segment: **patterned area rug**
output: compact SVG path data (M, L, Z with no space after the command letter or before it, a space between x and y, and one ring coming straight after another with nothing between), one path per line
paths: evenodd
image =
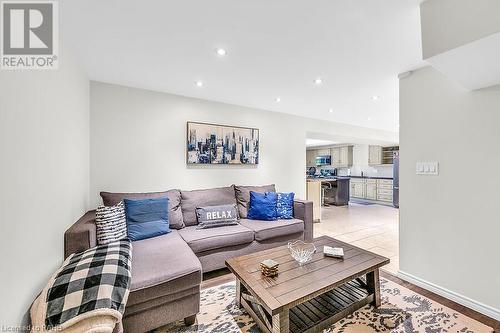
M429 299L393 282L382 278L381 283L382 305L377 310L368 305L336 323L323 333L366 333L383 332L406 333L442 333L449 332L474 333L493 332L492 328L488 327L477 321ZM235 283L232 282L204 290L201 295L201 312L197 317L197 323L190 327L184 326L182 321L157 330L158 333L177 332L252 333L260 332L259 328L245 311L238 308L234 305L235 291Z

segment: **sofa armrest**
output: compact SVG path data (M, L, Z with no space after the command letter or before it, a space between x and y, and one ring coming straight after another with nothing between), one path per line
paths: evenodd
M312 241L313 237L313 201L298 200L294 200L294 217L303 221L304 223L304 241Z
M65 232L64 237L64 257L66 258L73 253L76 253L84 251L97 245L96 234L95 215L95 211L89 211L84 215Z

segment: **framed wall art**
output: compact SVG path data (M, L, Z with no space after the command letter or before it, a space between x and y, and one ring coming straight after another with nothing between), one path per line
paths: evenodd
M187 122L187 164L236 164L257 165L259 162L259 130L255 128L250 128L213 124L194 122Z

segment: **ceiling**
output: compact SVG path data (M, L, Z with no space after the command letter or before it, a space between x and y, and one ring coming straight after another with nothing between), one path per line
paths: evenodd
M420 0L247 0L184 0L180 1L162 0L133 1L127 0L72 0L61 3L62 24L60 29L65 44L71 46L84 63L90 79L263 109L393 131L398 132L398 74L422 65L419 8ZM219 57L215 51L216 47L227 49L227 56ZM313 81L320 76L324 82L316 86ZM195 85L196 79L203 82L202 88Z

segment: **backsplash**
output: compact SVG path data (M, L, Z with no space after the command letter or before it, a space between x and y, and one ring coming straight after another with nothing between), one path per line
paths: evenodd
M350 168L350 174L354 176L361 176L361 171L366 176L390 177L393 177L393 165L385 165L383 166L354 166ZM349 168L339 168L338 171L338 175L347 176Z
M337 168L337 172L339 176L348 176L349 172L348 170L350 169L350 175L357 176L361 176L362 171L364 176L392 177L393 177L393 165L384 165L382 166L354 166L350 168ZM333 169L333 166L323 166L318 168L317 166L318 174L320 170L324 170Z

